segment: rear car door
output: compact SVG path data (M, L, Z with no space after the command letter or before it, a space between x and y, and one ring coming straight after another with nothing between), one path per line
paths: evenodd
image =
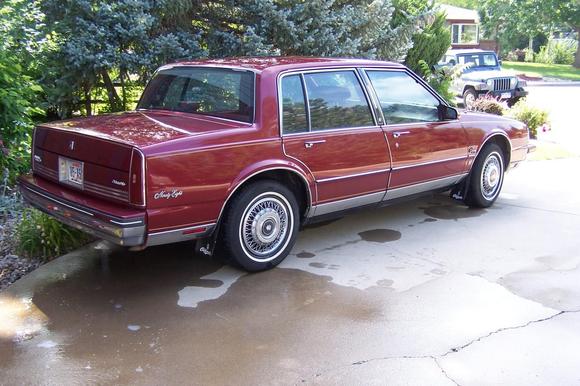
M386 200L448 186L462 178L466 172L468 150L466 132L458 120L440 120L439 108L442 101L411 74L402 69L391 70L367 69L365 72L377 96L386 123L382 128L390 145L392 160L392 170Z
M382 129L377 125L366 94L357 72L353 69L337 69L285 74L280 78L280 100L281 128L284 150L288 156L296 159L308 168L316 179L317 195L317 205L314 215L320 215L330 212L378 202L383 198L386 189L390 168L390 159L387 145Z

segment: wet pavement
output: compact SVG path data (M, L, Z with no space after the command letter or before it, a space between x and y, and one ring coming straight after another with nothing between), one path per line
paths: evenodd
M580 159L527 163L507 175L503 192L495 206L485 210L471 210L440 195L378 210L369 210L303 230L291 255L276 270L250 275L203 256L193 256L191 243L151 248L141 252L126 252L102 241L47 264L0 293L0 384L305 384L516 385L580 383L580 245L580 202L578 174Z

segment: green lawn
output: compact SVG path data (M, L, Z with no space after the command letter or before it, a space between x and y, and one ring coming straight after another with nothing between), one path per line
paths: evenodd
M577 69L570 65L549 64L517 62L510 62L504 61L502 65L503 69L515 70L518 74L523 73L529 76L536 77L546 77L580 81L580 69Z

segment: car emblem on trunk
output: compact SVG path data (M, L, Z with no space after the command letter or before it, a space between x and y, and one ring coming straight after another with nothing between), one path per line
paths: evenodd
M75 141L73 140L71 140L69 144L69 148L71 151L74 150L75 145Z

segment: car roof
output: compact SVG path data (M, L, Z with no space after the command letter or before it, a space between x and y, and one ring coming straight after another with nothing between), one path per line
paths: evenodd
M469 54L478 53L493 53L495 52L490 50L474 49L454 49L446 52L446 55Z
M217 59L209 59L190 61L180 61L161 67L160 70L177 66L198 66L219 67L245 69L257 72L261 72L267 70L273 70L277 72L288 70L314 68L324 66L324 67L367 66L384 66L400 68L405 68L400 63L366 59L346 58L304 57L298 56L271 56L269 57L237 57Z

